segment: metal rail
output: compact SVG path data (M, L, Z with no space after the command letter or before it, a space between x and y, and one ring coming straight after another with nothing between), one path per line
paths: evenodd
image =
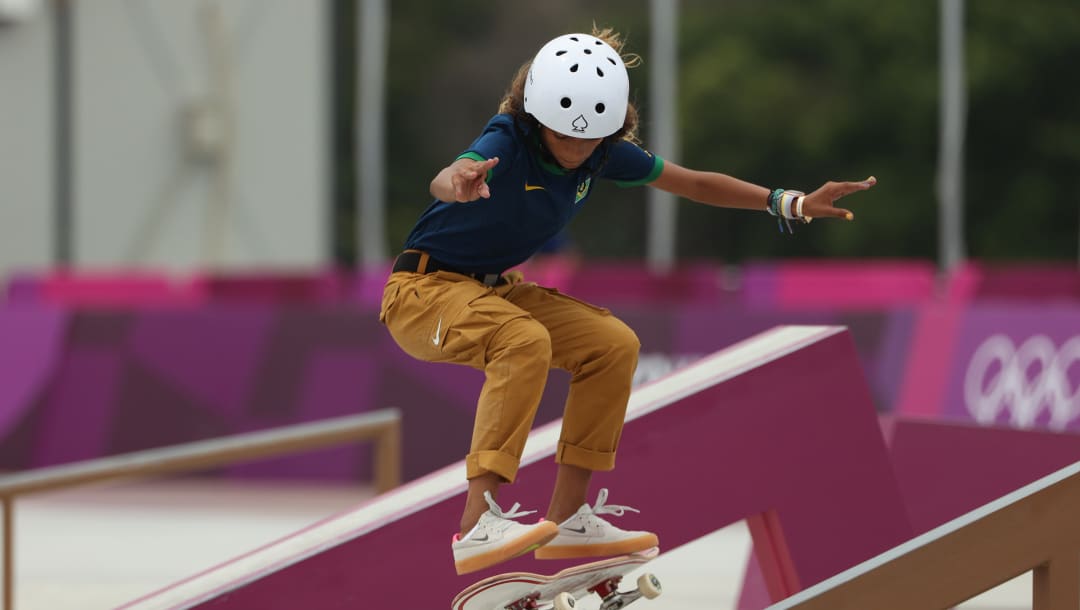
M13 610L13 589L14 501L17 496L109 480L194 471L223 465L367 440L374 441L374 483L380 494L399 485L401 477L401 412L397 409L390 408L374 412L261 431L96 459L70 464L37 469L0 477L0 499L3 505L3 610Z

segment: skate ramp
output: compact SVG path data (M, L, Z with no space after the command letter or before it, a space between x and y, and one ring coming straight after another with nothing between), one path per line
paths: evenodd
M610 487L612 503L632 505L642 511L619 519L622 528L657 530L663 549L670 550L740 520L748 520L757 557L772 600L782 598L871 557L911 537L912 532L850 335L840 327L786 326L756 335L657 381L637 388L631 398L616 470L595 475L593 488ZM126 609L177 608L283 609L428 608L448 607L453 594L482 577L505 571L554 572L570 563L519 558L491 569L460 577L454 574L449 543L458 523L465 490L463 461L410 483L343 514L337 515L121 607ZM518 480L501 493L500 502L545 510L555 472L554 455L559 433L559 421L536 429L529 439ZM423 447L410 447L405 438L405 451L423 451Z

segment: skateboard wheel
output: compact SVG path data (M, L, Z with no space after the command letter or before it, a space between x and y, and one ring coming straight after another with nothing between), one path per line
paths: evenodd
M553 606L554 610L574 610L576 603L575 598L569 593L564 592L556 596L553 600Z
M657 577L650 573L645 573L640 576L637 581L638 588L644 598L653 599L661 595L662 591L661 583Z

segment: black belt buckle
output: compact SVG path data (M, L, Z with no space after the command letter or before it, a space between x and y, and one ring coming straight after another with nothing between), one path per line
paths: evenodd
M401 271L410 272L418 272L422 254L419 252L404 252L396 257L392 268L392 272L397 272ZM428 267L432 266L429 263Z

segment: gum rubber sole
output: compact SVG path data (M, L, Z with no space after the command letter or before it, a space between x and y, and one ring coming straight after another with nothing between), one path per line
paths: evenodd
M558 535L558 527L554 522L546 521L534 527L528 534L516 539L513 544L506 545L481 554L466 558L454 563L458 576L490 567L524 554L541 549Z

